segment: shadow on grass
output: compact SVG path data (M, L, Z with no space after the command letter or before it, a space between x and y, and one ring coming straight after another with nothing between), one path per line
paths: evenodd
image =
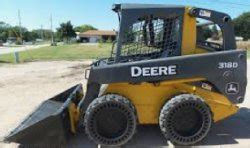
M9 61L4 61L0 60L0 64L9 64L14 63Z

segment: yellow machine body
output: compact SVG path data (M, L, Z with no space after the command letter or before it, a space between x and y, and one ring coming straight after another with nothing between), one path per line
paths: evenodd
M184 93L188 93L197 95L204 99L210 108L213 115L214 122L221 120L237 112L238 108L236 105L230 103L230 101L224 96L218 93L214 92L188 84L185 84L189 82L194 82L203 80L205 79L199 78L194 79L190 79L178 80L166 81L158 83L145 83L137 84L121 83L109 84L105 90L104 94L112 93L113 94L118 94L128 98L134 105L136 109L138 118L140 124L157 124L158 122L159 114L162 107L172 96Z
M182 49L182 55L185 55L196 54L209 52L207 50L200 48L196 46L197 30L196 26L197 26L196 22L197 22L196 18L190 15L189 12L191 8L192 7L186 7L185 9L183 22L182 37L182 46L181 51Z

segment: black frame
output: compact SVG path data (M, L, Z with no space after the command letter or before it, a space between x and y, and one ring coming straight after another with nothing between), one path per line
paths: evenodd
M231 17L228 15L224 13L216 11L200 8L192 8L189 13L193 16L197 18L200 18L213 22L219 26L222 32L223 37L223 41L222 50L232 50L236 49L236 43L235 38L234 29ZM202 11L206 11L211 13L210 17L204 16L203 16L199 13Z

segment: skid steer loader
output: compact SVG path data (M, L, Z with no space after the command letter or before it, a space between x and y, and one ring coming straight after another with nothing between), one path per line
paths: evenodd
M192 145L202 140L208 133L212 124L224 119L236 113L238 109L237 104L243 102L247 84L246 71L246 51L236 49L236 43L231 18L226 14L215 11L199 8L178 6L133 4L115 4L112 9L118 14L120 26L116 45L109 58L102 59L95 61L85 73L87 80L86 93L83 94L81 84L77 85L45 102L6 137L4 141L17 142L23 144L63 144L71 136L78 132L84 131L93 142L101 145L116 146L126 144L136 133L137 125L158 125L164 137L176 145ZM202 24L196 19L202 19L214 23L221 29L222 37L221 43L208 42L206 38L202 37Z

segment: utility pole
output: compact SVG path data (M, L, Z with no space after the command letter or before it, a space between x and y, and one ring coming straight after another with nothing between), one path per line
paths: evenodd
M54 43L53 30L53 22L52 15L50 15L50 19L51 27L51 44L53 47Z
M22 27L21 22L21 18L20 9L18 9L18 14L19 28L20 34L21 44L23 44L22 35L22 30L21 25Z
M41 25L41 33L40 31L41 35L41 39L43 40L43 25Z

